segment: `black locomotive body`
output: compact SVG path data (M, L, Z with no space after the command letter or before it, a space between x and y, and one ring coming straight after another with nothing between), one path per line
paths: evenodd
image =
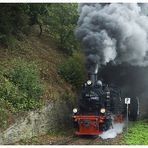
M79 103L78 108L74 108L73 111L73 116L74 124L77 129L76 134L79 135L98 135L104 131L105 131L112 127L112 124L113 120L115 120L119 122L122 122L125 115L126 115L126 111L124 102L124 98L121 97L121 93L120 89L113 85L111 85L103 84L102 81L97 79L97 69L95 72L90 74L90 78L82 87L82 91L81 96L79 100ZM135 109L130 111L130 116L131 116L135 119L137 118L138 112L138 103L135 98L134 101L134 105L131 104L131 109L134 107L134 108ZM114 119L113 118L114 115Z
M99 79L95 85L89 84L91 85L87 84L92 82L89 80L88 79L88 83L85 83L82 90L82 96L79 101L79 112L81 115L84 114L88 114L88 115L92 114L99 115L103 113L101 112L106 112L106 111L111 114L112 113L116 114L120 114L123 112L123 108L121 106L122 102L123 103L121 99L121 91L116 87L112 85L112 86L107 85L103 84L102 83Z

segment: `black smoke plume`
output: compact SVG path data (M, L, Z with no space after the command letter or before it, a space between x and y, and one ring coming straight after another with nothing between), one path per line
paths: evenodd
M96 62L102 70L102 66L104 67L102 71L102 77L107 81L116 83L121 86L124 91L125 95L133 95L141 97L144 103L148 105L148 85L147 81L148 77L148 16L147 18L148 10L148 4L142 4L130 3L126 4L120 3L115 3L111 4L110 3L106 4L80 4L78 7L79 18L75 34L77 38L81 43L83 47L87 60L88 70L90 71L92 70ZM107 64L112 63L114 64Z
M97 61L99 65L108 63L109 61L113 61L118 64L126 62L132 65L147 66L148 64L148 18L145 14L143 9L146 7L136 4L119 4L115 3L113 4L108 4L104 5L98 4L80 4L78 10L80 16L78 21L78 25L75 33L77 38L82 44L84 48L84 51L88 58L94 55L95 57L95 61Z

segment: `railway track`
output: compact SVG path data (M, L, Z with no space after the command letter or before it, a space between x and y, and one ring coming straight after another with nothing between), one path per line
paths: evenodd
M67 137L54 142L54 143L51 144L53 145L67 145L73 141L77 140L79 137L77 137L73 135L74 136L67 136Z
M99 140L98 137L86 136L88 137L84 136L78 136L72 135L74 136L69 136L64 139L59 140L51 144L56 145L91 145L95 144L95 142Z

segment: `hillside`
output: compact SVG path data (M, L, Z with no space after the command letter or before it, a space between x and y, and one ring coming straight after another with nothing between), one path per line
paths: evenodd
M40 37L37 36L37 33L32 31L33 32L22 41L17 41L17 43L14 47L4 48L0 47L0 66L2 71L6 69L11 70L14 65L14 60L20 59L18 60L23 61L24 61L29 64L31 63L35 63L36 64L40 74L40 80L44 87L44 92L42 98L41 96L42 104L50 104L50 102L54 101L59 99L60 100L65 93L69 94L74 95L71 85L65 82L58 74L58 67L62 62L66 60L67 57L56 48L53 41L51 41L49 37L44 35ZM16 120L23 115L27 114L23 111L12 113L10 110L8 120L6 119L8 123L4 126L2 124L4 123L0 123L2 128L0 128L2 131L8 127L12 124L15 123L15 119Z
M7 67L11 66L11 60L16 59L14 58L19 58L23 59L28 62L36 62L39 67L41 73L41 77L44 83L46 83L48 88L48 91L56 92L58 90L60 94L63 90L68 89L69 91L69 86L59 77L57 71L57 67L60 63L66 59L66 56L65 56L56 49L57 48L52 46L49 39L45 36L40 37L40 38L34 35L30 35L24 41L18 42L18 43L14 49L1 49L0 52L0 65L9 66Z
M148 27L144 24L148 23L147 13L145 13L145 8L147 9L148 5L138 4L98 4L58 3L4 3L0 5L0 103L0 145L22 144L31 145L41 144L46 145L131 145L147 145L148 133L147 131L148 127L148 103L147 99L148 93L148 81L147 77L148 71ZM129 107L125 105L127 98L130 98ZM78 130L79 137L74 134Z

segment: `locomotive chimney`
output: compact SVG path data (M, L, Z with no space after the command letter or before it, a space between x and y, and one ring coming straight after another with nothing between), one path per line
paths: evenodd
M95 67L94 71L90 73L90 78L92 82L93 85L95 85L97 81L98 67L99 67L97 63L95 66Z

